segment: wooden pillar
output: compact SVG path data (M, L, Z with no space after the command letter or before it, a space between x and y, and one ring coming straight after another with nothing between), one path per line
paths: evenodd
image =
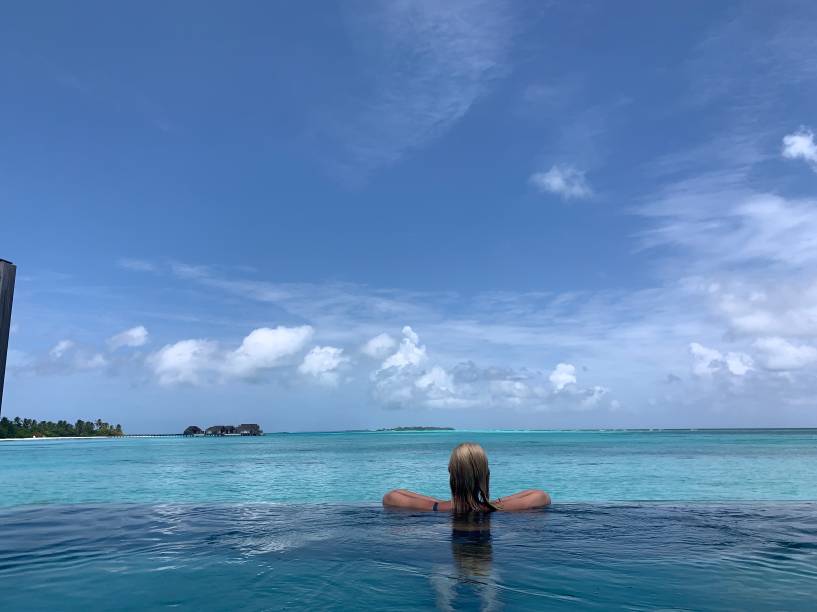
M4 382L11 318L13 296L16 272L16 266L10 262L0 259L0 414L2 414L2 403Z

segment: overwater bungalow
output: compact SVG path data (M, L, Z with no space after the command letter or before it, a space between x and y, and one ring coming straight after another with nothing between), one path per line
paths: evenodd
M197 426L191 425L184 430L183 435L186 436L201 436L205 434L204 430Z
M210 436L217 436L236 435L236 427L231 425L217 425L206 428L205 435Z
M242 424L236 429L236 433L242 436L259 436L263 434L262 430L258 424Z

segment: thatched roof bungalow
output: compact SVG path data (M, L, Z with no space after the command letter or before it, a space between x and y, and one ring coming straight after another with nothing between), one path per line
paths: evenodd
M199 426L191 425L184 430L183 435L186 436L197 436L204 435L205 432Z
M242 424L236 429L236 433L237 433L243 436L259 436L263 434L262 430L258 424Z
M215 425L217 426L212 426L206 429L205 435L212 436L236 435L236 427L229 425Z

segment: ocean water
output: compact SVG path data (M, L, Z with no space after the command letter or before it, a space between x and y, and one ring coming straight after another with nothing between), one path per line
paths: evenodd
M559 502L612 501L765 501L786 500L817 501L817 430L768 430L741 432L471 432L272 434L260 437L190 438L146 438L21 441L0 442L0 507L27 504L122 502L276 502L280 503L377 502L388 488L409 488L441 497L448 494L447 460L453 446L467 439L481 443L490 456L492 492L496 497L524 488L544 488Z
M281 434L259 438L24 441L0 442L0 610L126 610L170 608L188 610L367 609L568 609L811 610L817 597L817 430L731 432L501 432ZM498 513L479 523L456 522L447 514L384 511L377 502L387 488L407 487L442 496L446 494L446 461L452 445L464 440L480 441L490 454L494 495L532 486L551 490L555 503L550 509L516 514Z

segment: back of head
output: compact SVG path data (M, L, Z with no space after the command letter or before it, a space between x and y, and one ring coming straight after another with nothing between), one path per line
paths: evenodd
M487 455L480 445L473 443L463 443L453 449L449 463L450 485L451 489L453 512L457 514L473 512L492 511L496 509L490 504L489 489L490 471L488 465Z

